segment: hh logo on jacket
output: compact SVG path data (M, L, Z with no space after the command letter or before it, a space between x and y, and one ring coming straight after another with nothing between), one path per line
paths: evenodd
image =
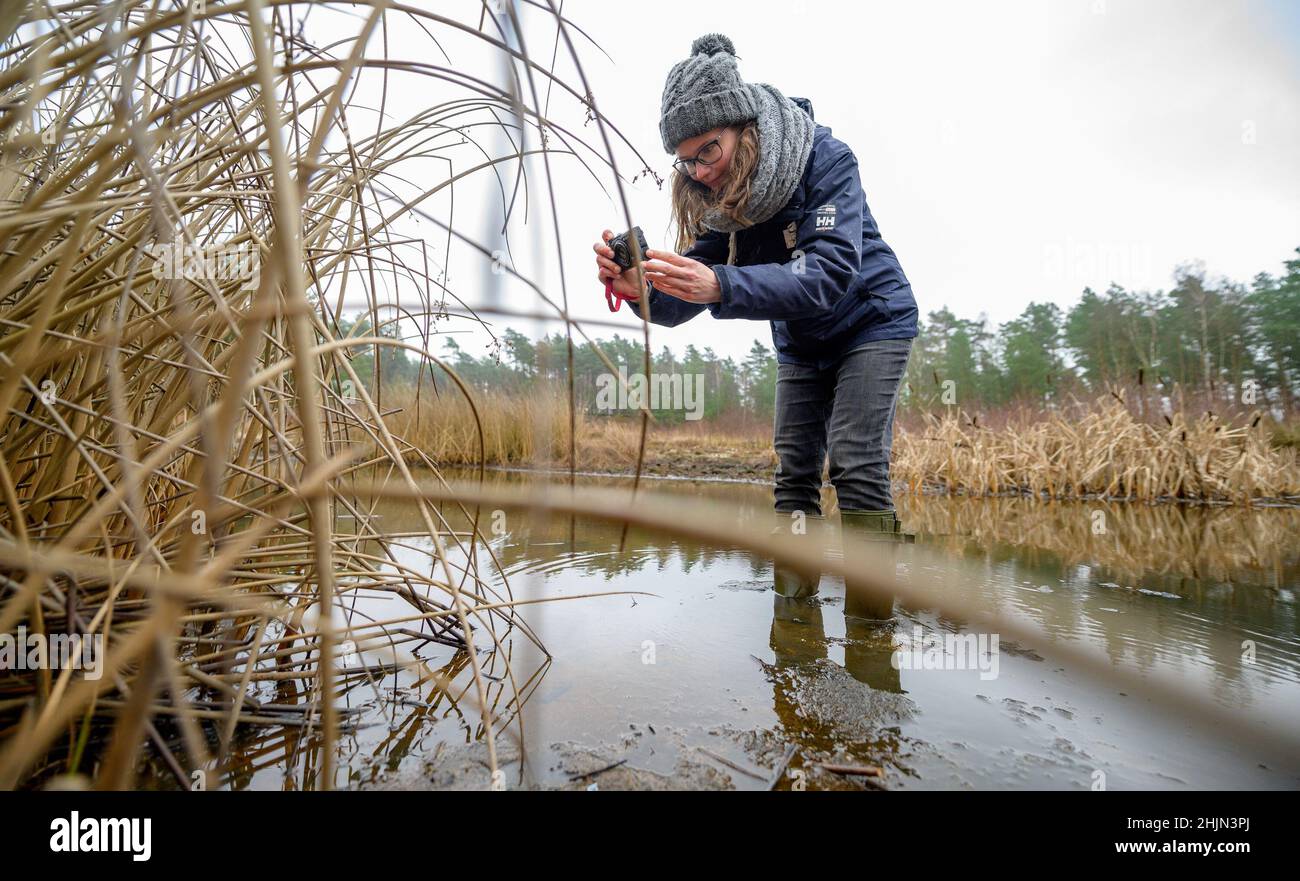
M815 228L819 230L826 229L833 229L836 224L836 206L832 203L828 203L819 207L816 211L816 215Z

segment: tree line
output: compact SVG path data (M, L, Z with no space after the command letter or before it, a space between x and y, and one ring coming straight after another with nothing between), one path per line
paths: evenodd
M1252 390L1258 403L1293 413L1300 376L1300 247L1279 276L1260 272L1249 285L1209 277L1199 263L1178 266L1169 291L1131 291L1113 283L1102 295L1086 287L1077 303L1065 310L1052 303L1031 302L1018 317L994 327L986 318L960 319L946 306L925 316L913 348L899 406L918 411L954 405L970 411L1009 405L1052 406L1069 395L1097 394L1138 384L1166 395L1181 387L1227 401L1249 401ZM774 350L757 340L743 359L719 358L711 348L688 345L680 355L665 345L651 360L653 373L704 374L704 419L731 417L769 419L773 412L777 371ZM479 390L526 394L542 383L567 388L569 357L565 336L558 333L535 340L509 328L480 357L463 350L453 336L443 336L441 355L465 382ZM574 340L573 384L579 405L595 413L599 376L610 372L592 344ZM643 343L617 335L597 343L612 363L632 374L645 371ZM384 348L379 366L385 383L415 383L419 367L403 350ZM367 348L354 358L354 370L369 385L374 355ZM682 413L669 410L655 413L668 423L682 419ZM364 333L364 319L360 328L342 321L340 331Z
M1252 399L1292 413L1300 377L1300 250L1296 258L1285 262L1282 276L1260 272L1248 286L1226 279L1210 279L1199 263L1176 267L1173 287L1167 291L1131 291L1112 283L1103 295L1085 287L1081 299L1066 311L1051 303L1030 303L1018 317L993 329L985 319L960 319L946 308L930 313L913 350L907 377L912 407L946 403L945 392L955 392L959 405L968 408L1020 403L1047 404L1081 390L1095 393L1140 384L1170 395L1176 388L1198 391L1226 402Z

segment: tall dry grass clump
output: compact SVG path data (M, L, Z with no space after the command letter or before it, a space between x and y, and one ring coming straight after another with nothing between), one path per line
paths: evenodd
M110 4L5 3L0 19L0 544L0 633L66 639L78 649L102 644L102 678L72 669L16 670L0 651L0 786L21 786L66 772L104 788L131 786L146 743L186 787L197 771L218 773L234 733L246 725L297 726L311 737L302 786L332 786L341 694L401 665L433 684L450 676L409 659L416 647L455 648L472 685L465 696L496 771L495 741L518 716L521 684L500 649L505 633L542 646L515 612L515 600L490 551L477 551L477 509L459 506L476 528L453 531L438 508L418 497L428 560L424 569L398 563L394 548L413 537L386 533L372 509L391 485L417 486L407 463L416 448L385 422L391 407L353 368L357 355L399 346L456 381L428 352L432 321L477 315L445 283L412 221L491 260L492 251L437 219L426 204L464 178L551 153L603 155L540 111L568 99L606 134L588 89L568 85L528 58L511 3L460 22L438 11L385 3L127 1ZM466 450L477 444L461 390L425 404L425 414ZM342 642L407 660L340 668L337 655ZM470 77L442 51L449 34L471 43L480 61ZM332 13L338 39L320 47L306 40L304 26ZM354 599L363 593L391 598L383 620L357 616ZM338 328L348 308L369 317L367 334L346 336ZM413 58L389 57L385 48L399 35L423 41ZM567 22L552 11L556 47L574 53ZM420 101L397 101L397 77Z
M437 466L474 464L481 461L494 465L512 465L562 462L567 454L568 405L562 389L544 389L526 396L499 391L476 392L472 399L456 393L434 396L427 387L419 391L414 386L402 386L385 396L385 404L397 411L388 420L391 427L412 446L415 460ZM586 420L578 413L579 437L585 437ZM634 449L621 462L630 462L636 453Z
M1199 417L1177 412L1156 424L1139 420L1121 402L1104 400L1087 407L1017 418L998 428L985 427L962 411L926 415L921 429L900 430L894 444L893 476L917 492L928 489L971 495L1027 494L1059 499L1096 497L1144 501L1191 500L1246 504L1261 498L1294 498L1300 495L1300 467L1295 450L1275 448L1258 417L1233 427L1209 412Z
M387 423L410 447L409 462L436 467L486 465L535 469L555 469L565 465L568 452L568 402L563 388L542 386L528 395L504 391L477 391L472 399L457 395L444 396L433 408L426 403L434 397L427 388L400 386L385 395L385 407L393 409ZM660 426L647 439L644 458L649 472L679 474L723 472L738 464L769 468L776 464L769 437L738 438L728 433L699 433L694 422L672 427ZM588 413L580 409L574 415L575 436L574 463L578 471L625 473L635 465L640 447L641 428L637 419Z
M891 468L892 478L914 492L937 491L974 496L1024 494L1059 499L1100 498L1141 501L1195 501L1239 504L1300 497L1300 450L1277 443L1261 420L1252 415L1235 425L1207 412L1198 417L1178 412L1155 424L1143 421L1120 401L1104 398L1089 404L1076 404L1066 412L1021 412L993 427L961 411L923 414L919 426L897 426ZM450 410L421 413L414 389L399 388L384 400L402 411L390 420L427 461L441 465L470 465L482 461L495 466L547 467L563 459L563 433L536 431L538 425L557 425L569 406L562 387L540 387L528 395L501 391L476 394L473 409L463 397L450 402ZM648 440L646 451L651 472L683 476L740 476L768 480L776 464L769 426L754 426L745 434L718 430L707 422L660 428ZM577 466L590 471L625 471L636 457L639 435L637 422L624 418L588 414L579 409L575 416ZM482 425L482 447L474 425Z

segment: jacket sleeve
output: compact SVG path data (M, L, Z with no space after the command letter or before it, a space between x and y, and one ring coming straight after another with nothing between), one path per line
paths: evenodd
M691 319L703 311L706 304L691 303L658 291L651 283L649 298L651 323L672 327ZM711 266L726 262L729 246L729 234L710 231L699 236L694 244L681 255ZM636 302L628 301L629 306L637 316L641 317L640 305Z
M726 265L715 268L721 290L721 301L707 306L715 318L786 320L812 317L830 310L848 292L862 265L864 200L857 161L852 151L847 149L808 185L804 212L797 229L796 258L787 263L771 263L742 266Z

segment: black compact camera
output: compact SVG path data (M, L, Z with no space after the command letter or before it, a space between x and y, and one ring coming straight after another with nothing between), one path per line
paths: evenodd
M646 239L639 226L636 226L624 233L609 240L607 244L613 251L614 255L613 259L618 265L621 272L625 271L633 266L633 248L630 238L634 235L640 250L640 254L643 260L648 246Z

